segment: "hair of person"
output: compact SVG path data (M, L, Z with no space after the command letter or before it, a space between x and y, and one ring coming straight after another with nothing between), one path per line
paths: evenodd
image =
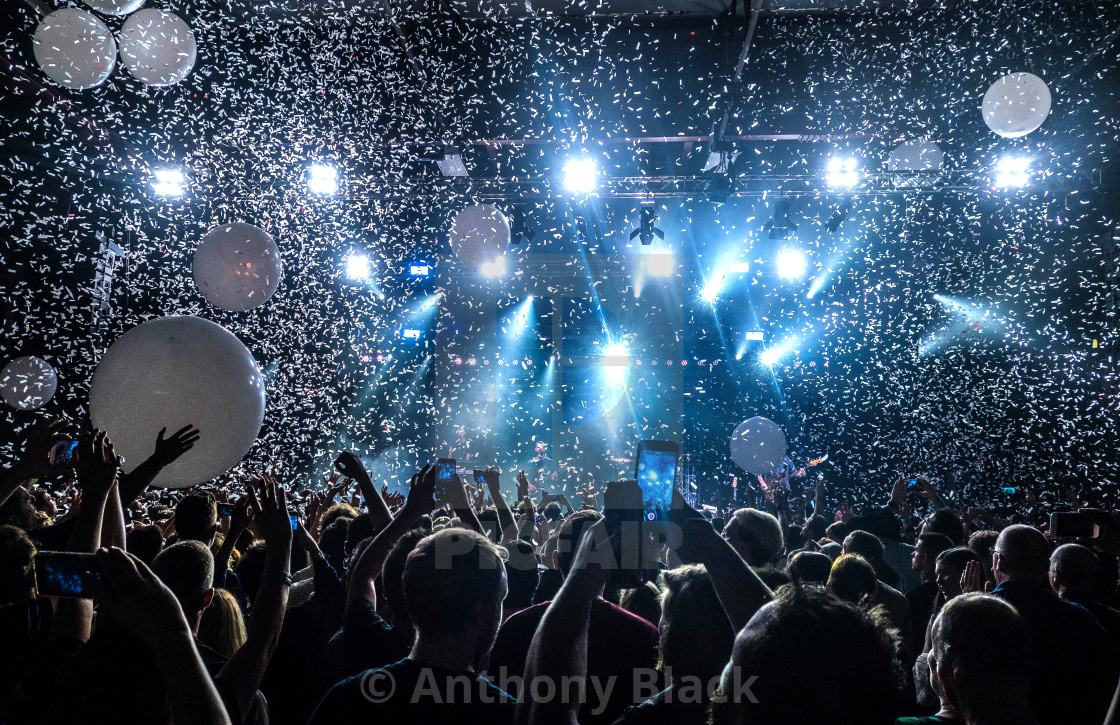
M729 667L724 671L720 692L728 697L712 702L712 722L719 724L803 725L810 722L859 723L863 725L890 725L900 708L903 678L898 655L900 646L897 632L886 624L886 616L880 607L867 611L831 596L820 588L789 586L780 589L773 600L758 611L736 638ZM750 681L751 698L741 697L736 703L728 680L738 672L741 683ZM813 653L813 677L806 676L806 653Z
M327 561L332 565L341 576L344 567L345 557L345 544L351 519L344 517L338 517L327 526L321 530L318 544Z
M264 569L267 552L266 542L257 541L243 551L236 569L237 576L250 602L255 599Z
M0 504L0 525L11 525L26 530L31 529L35 522L36 510L29 493L21 487L17 487L12 493L7 500Z
M981 530L973 533L968 537L967 547L983 558L987 555L990 556L998 538L999 532L994 530Z
M880 539L871 533L861 530L855 530L846 535L843 545L847 553L858 554L869 562L873 564L882 560L884 547Z
M811 540L816 541L825 537L829 524L828 520L823 515L815 514L806 521L805 527Z
M735 633L717 596L709 574L703 565L691 564L663 571L659 574L661 615L659 624L660 640L660 669L671 665L675 676L695 676L705 683L720 673L730 658Z
M841 543L849 532L850 528L847 523L840 521L835 521L826 527L825 537L839 544Z
M714 530L718 533L722 533L726 523L725 520L722 516L712 516L711 521L712 526Z
M780 587L789 584L793 581L791 575L784 570L772 565L761 566L754 568L755 573L770 590L775 590Z
M222 588L217 588L211 604L203 613L199 628L198 639L228 659L243 645L247 637L246 626L237 600L230 592Z
M769 513L752 508L742 508L734 512L734 519L737 523L735 535L743 541L749 553L748 565L759 566L772 563L783 548L784 542L781 525L776 517Z
M833 562L828 556L823 553L814 551L800 551L792 557L788 566L788 570L794 582L799 585L817 585L826 586Z
M494 507L487 507L476 513L480 524L489 539L494 543L500 543L502 539L503 534L500 529L500 523L497 511Z
M420 634L453 635L468 632L478 607L500 605L504 595L505 581L504 550L482 535L467 529L449 528L424 537L408 555L402 577L404 595L412 622Z
M1047 575L1050 564L1051 546L1041 531L1030 526L1022 525L1013 525L1006 528L1001 532L994 551L1000 558L1000 572L1006 576L1016 579L1042 579Z
M802 532L802 527L792 523L785 526L783 530L783 538L787 549L799 549L805 544Z
M654 583L648 581L637 587L624 590L620 596L619 605L627 611L645 620L654 626L658 626L661 618L661 607L660 600L662 593Z
M945 535L953 542L954 546L959 546L965 543L966 528L963 520L953 511L949 509L937 509L926 519L922 532L939 533Z
M566 577L570 570L577 549L586 529L603 518L602 514L595 511L582 510L568 516L559 527L556 545L556 550L559 560L559 568L562 574Z
M963 570L969 561L974 561L982 563L978 555L974 552L963 546L956 546L940 553L936 559L936 563L940 563L944 562L952 566Z
M0 525L0 604L7 603L26 598L34 583L33 570L33 562L36 549L33 543L25 531L18 527L10 525Z
M218 517L216 500L212 494L206 493L201 495L195 494L186 496L175 506L175 530L181 540L193 539L204 543L209 544L213 536Z
M938 556L944 551L954 548L954 542L945 535L932 532L921 533L917 538L917 542L921 544L924 552L929 559L935 561Z
M214 559L209 547L201 541L188 538L162 550L153 560L152 570L176 596L186 614L196 613L203 610L206 605L205 596L213 587Z
M1067 543L1056 548L1050 556L1050 571L1057 575L1060 582L1074 591L1092 593L1095 588L1099 570L1099 560L1096 554L1090 549L1082 545L1074 543Z
M134 555L146 564L150 565L163 548L164 542L162 531L157 525L139 526L126 534L126 543L127 551Z
M359 543L374 536L374 526L369 516L363 515L359 515L351 520L347 530L347 538L345 544L345 549L348 553L353 552Z
M867 602L875 593L877 585L877 578L873 567L868 561L858 554L844 554L835 561L831 568L827 584L828 591L840 599L856 605L861 605Z
M998 715L1010 699L1027 696L1030 685L1031 651L1028 625L1012 605L997 597L979 593L965 593L946 603L931 627L931 667L936 667L947 658L951 658L953 696L963 701L970 715Z
M546 505L542 511L542 514L552 523L553 523L562 518L562 510L560 505L557 501L552 501Z

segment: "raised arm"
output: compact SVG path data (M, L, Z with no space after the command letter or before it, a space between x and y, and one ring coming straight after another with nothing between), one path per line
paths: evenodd
M56 443L73 440L65 431L65 426L61 420L51 420L44 425L40 424L33 427L20 457L12 466L0 469L0 506L22 485L28 481L46 476L53 472L49 461L50 452Z
M377 529L383 528L391 521L392 517L388 507L376 489L371 479L358 456L348 451L339 454L335 462L335 467L340 473L356 482L359 486L370 520Z
M215 679L229 685L240 716L248 712L278 641L284 618L291 581L289 570L293 535L284 487L266 475L256 482L257 525L268 546L258 591L254 599L248 624L246 641L221 670Z
M516 521L500 489L500 476L496 470L490 469L483 472L483 477L497 513L502 541L506 538L506 532L515 530Z
M485 536L485 532L468 498L463 481L459 475L455 473L448 487L448 500L463 525Z
M199 439L200 433L198 429L188 425L178 430L169 437L164 439L166 428L161 429L157 437L155 449L152 455L120 478L120 495L122 506L127 507L143 493L163 468L169 465L192 448Z

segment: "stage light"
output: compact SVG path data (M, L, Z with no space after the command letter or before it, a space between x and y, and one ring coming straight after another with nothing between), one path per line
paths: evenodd
M847 217L851 205L850 201L846 200L835 209L827 222L826 227L830 233L835 233Z
M1008 156L1000 159L996 166L994 183L997 188L1020 188L1026 185L1030 179L1030 158Z
M770 347L759 354L759 363L766 367L771 367L775 365L785 356L794 350L794 341L788 341L779 345Z
M420 262L422 263L414 263L409 266L409 275L413 277L426 277L430 275L431 269L427 263Z
M442 175L446 177L468 177L469 173L464 163L461 150L455 147L444 147L435 161Z
M650 254L645 256L644 260L647 273L651 276L658 277L667 277L672 275L676 270L676 264L674 255L667 253L662 254Z
M701 298L710 304L714 304L722 291L726 277L726 273L721 270L706 284L701 293Z
M858 165L856 159L848 157L833 157L829 159L826 180L828 185L834 187L851 187L857 184L859 179L858 172Z
M763 331L759 330L750 330L745 333L745 340L750 341L763 341L764 337Z
M308 167L307 180L308 189L311 193L319 195L332 195L338 192L339 185L337 169L329 165L317 163Z
M642 246L647 246L651 245L655 236L664 241L664 233L661 229L654 227L657 217L657 213L654 206L646 205L641 207L639 218L639 227L631 232L629 239L639 238Z
M598 176L598 168L594 160L585 158L569 159L565 164L563 170L564 175L563 184L565 189L574 193L592 193L597 186Z
M414 328L403 328L401 331L401 337L405 339L417 341L421 338L421 330Z
M504 257L498 257L493 260L484 263L480 265L479 270L484 277L491 278L495 278L504 276L506 272L506 263Z
M366 253L354 251L347 256L345 264L345 274L348 279L355 281L364 281L369 279L372 274L372 267L370 259Z
M778 275L782 278L791 280L800 278L805 275L807 268L807 261L804 254L797 250L788 249L780 251L776 260L776 267Z
M605 346L602 355L605 358L619 358L628 359L628 345L623 341L614 341Z
M179 197L185 194L187 184L185 175L180 169L160 169L155 171L153 175L152 190L156 195L164 197Z
M798 228L797 224L790 218L791 208L791 203L789 199L781 198L775 202L775 209L771 220L766 224L764 228L769 234L769 239L774 240L786 239L789 234Z
M730 263L728 268L730 273L735 274L747 274L750 270L750 265L748 261L739 261Z

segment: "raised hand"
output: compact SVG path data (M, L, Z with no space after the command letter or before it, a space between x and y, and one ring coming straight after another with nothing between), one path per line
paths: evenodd
M404 504L404 510L410 515L418 517L432 512L435 507L435 485L436 467L427 465L410 478L410 489Z
M19 473L25 478L42 478L54 472L50 459L52 450L56 444L73 440L72 436L66 433L65 424L61 419L53 419L44 424L33 426L17 465Z
M286 540L290 542L293 535L284 487L267 474L263 474L261 478L253 480L255 508L257 508L256 519L258 527L267 543Z
M192 425L186 425L168 437L164 438L167 429L163 428L158 435L155 449L152 458L159 466L166 467L190 450L200 438L200 431Z
M518 501L526 499L529 495L529 489L530 485L523 469L516 476L517 492Z
M336 470L346 477L353 479L358 480L368 475L359 457L353 453L348 451L343 451L337 457L334 463Z
M227 535L237 536L248 527L254 518L255 510L251 505L253 501L251 495L245 495L238 499L234 506L230 519L230 526Z
M980 592L985 593L991 592L992 588L992 582L986 580L985 574L981 563L976 561L968 561L961 576L960 585L962 593Z
M79 444L77 474L79 487L87 499L107 497L111 488L116 481L119 462L111 442L104 431L95 428L93 434Z

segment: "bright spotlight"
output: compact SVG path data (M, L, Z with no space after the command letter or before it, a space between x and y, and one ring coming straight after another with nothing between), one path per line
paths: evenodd
M480 273L485 277L491 278L495 278L504 276L506 272L506 263L504 257L497 257L496 259L483 263L479 268Z
M1030 160L1025 157L1002 157L996 165L994 184L999 188L1021 188L1029 182L1030 176Z
M421 331L416 328L403 328L401 331L401 336L403 339L414 340L419 340L421 337Z
M804 254L797 250L788 249L782 251L778 254L776 262L777 272L780 277L784 279L798 279L804 276L807 270L807 261Z
M858 165L856 159L848 157L844 158L834 157L829 159L826 179L828 186L839 187L853 187L858 181Z
M592 193L597 186L598 178L598 169L595 160L582 158L568 160L565 164L563 170L564 175L563 184L565 189L574 193Z
M702 300L710 304L714 304L718 298L723 289L726 277L726 272L722 270L717 272L701 291L701 296Z
M766 367L771 367L778 363L784 356L793 351L794 342L787 342L779 345L770 347L760 353L759 358L759 363Z
M622 341L615 341L607 345L604 349L602 355L605 358L628 358L628 347L626 343Z
M676 269L675 257L671 254L650 254L645 256L645 264L648 274L655 277L667 277L672 275Z
M369 279L372 275L372 268L371 261L366 253L355 251L350 253L346 260L345 267L345 273L347 278L353 281L364 281Z
M329 165L316 163L311 165L308 169L307 183L310 192L319 195L332 195L337 193L339 187L338 174L337 169Z
M409 275L413 277L426 277L430 275L431 269L427 263L420 262L411 264L409 268Z
M152 190L156 195L164 197L179 197L185 194L186 190L186 178L184 173L178 169L159 169L153 173Z

